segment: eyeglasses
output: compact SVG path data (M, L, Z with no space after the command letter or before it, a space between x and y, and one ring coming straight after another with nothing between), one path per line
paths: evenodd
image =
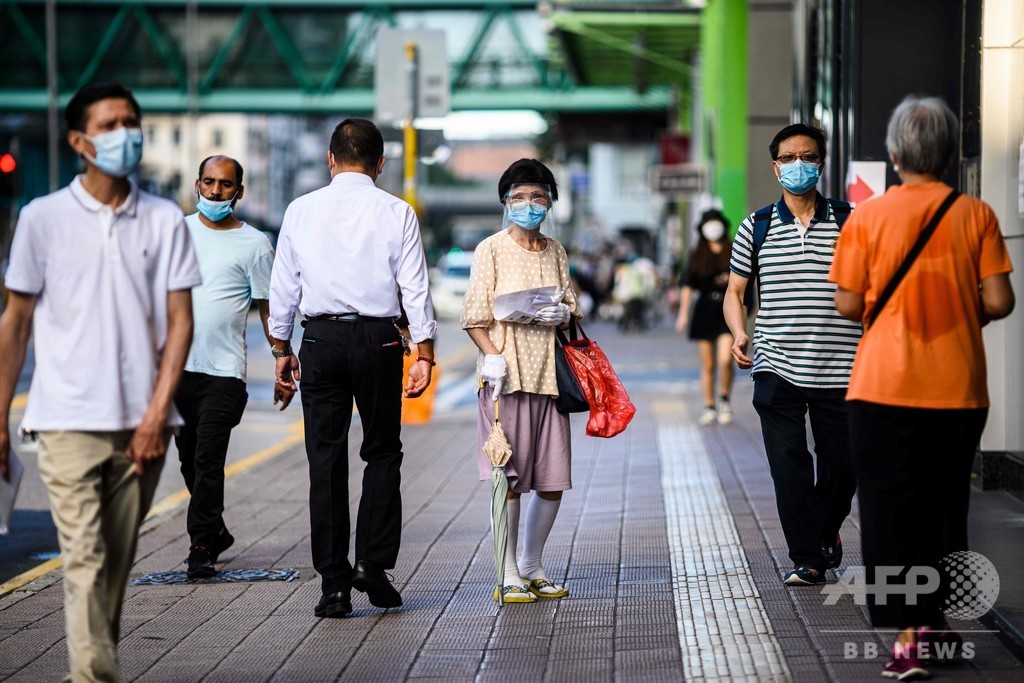
M820 161L820 155L812 153L810 154L787 154L776 157L775 161L782 165L790 164L797 160L812 164L818 164Z
M540 210L550 208L551 204L551 200L548 195L541 193L535 193L531 194L519 194L507 196L507 204L510 211L514 213L521 213L526 211L531 208L535 210Z

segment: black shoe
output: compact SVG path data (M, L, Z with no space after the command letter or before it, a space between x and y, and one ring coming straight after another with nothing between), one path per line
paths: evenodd
M840 566L843 556L843 549L841 539L837 536L834 545L828 546L822 546L822 555L825 565L825 569L834 569Z
M813 568L801 565L786 573L783 579L783 584L791 586L796 586L819 585L825 583L825 579L824 572Z
M352 607L349 594L348 592L336 592L334 593L324 594L314 609L315 616L321 618L340 618L352 613Z
M235 539L225 527L214 542L210 544L211 562L217 563L220 555L234 544Z
M352 588L366 593L371 604L381 608L392 608L402 606L403 602L400 594L393 586L386 573L382 570L372 566L365 561L359 560L355 565L351 580Z
M189 579L206 578L213 577L216 573L211 553L205 545L196 544L191 546L187 560L187 575Z

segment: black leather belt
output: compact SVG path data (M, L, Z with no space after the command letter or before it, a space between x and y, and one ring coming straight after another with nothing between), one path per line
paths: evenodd
M305 321L323 320L335 322L368 322L393 324L397 318L391 317L375 317L365 316L354 313L346 313L348 314L331 315L327 314L309 317Z

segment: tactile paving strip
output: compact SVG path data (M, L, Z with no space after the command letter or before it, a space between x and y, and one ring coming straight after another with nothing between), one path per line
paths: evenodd
M658 440L675 597L679 642L683 652L683 669L686 680L734 680L747 677L784 680L791 676L747 564L739 536L715 469L696 427L687 420L675 425L658 427Z

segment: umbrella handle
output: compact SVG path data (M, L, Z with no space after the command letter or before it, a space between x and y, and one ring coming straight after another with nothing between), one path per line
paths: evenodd
M496 423L499 419L499 402L501 401L495 401L494 404L494 416Z

